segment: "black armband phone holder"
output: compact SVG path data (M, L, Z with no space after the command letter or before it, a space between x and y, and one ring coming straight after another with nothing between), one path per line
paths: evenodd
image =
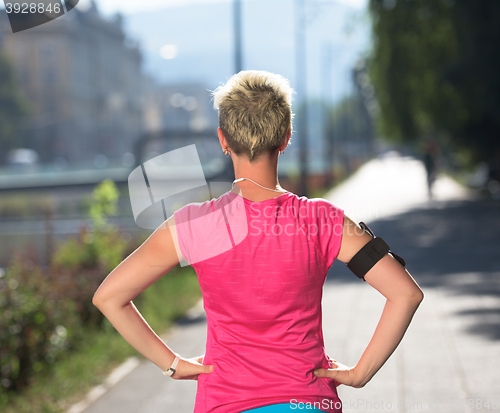
M388 253L392 255L404 267L407 265L404 259L390 250L389 245L380 237L376 237L374 234L364 222L360 222L359 224L362 229L372 236L372 240L362 247L353 257L349 262L347 266L357 277L365 281L364 276L380 259Z

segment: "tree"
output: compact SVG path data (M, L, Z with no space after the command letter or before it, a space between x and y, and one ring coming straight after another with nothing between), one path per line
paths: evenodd
M400 0L370 0L370 9L373 24L374 48L370 63L370 73L381 109L380 132L396 141L416 143L422 138L434 138L443 146L449 146L468 155L469 159L475 161L487 159L494 153L500 153L500 117L497 112L500 105L500 49L498 45L500 41L500 2L493 0L420 0L416 1Z
M22 97L13 68L5 56L0 51L0 164L4 164L6 159L6 154L8 150L17 147L22 146L23 142L23 137L18 128L18 123L22 117L28 113L28 106L26 100Z

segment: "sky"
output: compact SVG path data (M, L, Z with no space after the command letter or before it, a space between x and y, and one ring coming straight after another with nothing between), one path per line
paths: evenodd
M130 37L138 40L141 48L145 55L144 67L147 73L154 73L154 77L169 84L196 78L204 81L211 88L232 74L233 65L232 54L232 0L95 0L101 14L110 16L119 11L125 16L125 28ZM325 58L325 48L329 43L333 54L332 70L336 71L334 83L335 100L348 91L350 71L360 50L365 49L368 42L367 24L355 17L366 10L367 0L306 0L308 7L307 37L308 95L318 97L323 94L322 72ZM295 77L294 44L294 20L295 0L275 0L267 6L267 0L241 0L243 5L243 29L244 69L258 69L281 73L293 82ZM80 0L78 7L85 8L92 0ZM349 26L352 35L347 35ZM261 13L264 7L267 13Z
M139 0L95 0L96 3L101 13L105 15L111 15L120 12L124 14L131 14L139 12L150 11L162 8L183 6L193 4L227 3L234 0ZM329 3L334 2L348 5L359 10L366 8L368 0L315 0L316 3ZM91 0L81 0L76 7L83 10L89 7ZM0 3L0 8L4 8L3 2ZM242 0L245 1L253 1L251 0Z
M119 11L124 14L128 14L153 10L161 8L184 6L190 4L198 4L202 3L206 4L213 3L219 3L230 2L233 0L139 0L96 0L96 3L103 14L113 14ZM367 4L367 0L314 0L318 3L326 3L333 2L345 4L357 9L361 9L365 8ZM78 7L85 7L91 0L80 0L80 3ZM242 0L245 1L253 1L251 0Z
M175 74L181 71L185 78L192 77L191 72L184 70L175 70L175 66L191 67L195 68L194 60L209 49L212 53L215 33L210 36L200 36L194 41L187 35L190 31L200 33L198 22L193 19L185 19L184 10L201 8L223 10L223 16L214 15L206 16L210 21L210 32L219 31L220 45L226 48L226 56L221 56L220 67L231 73L232 60L228 53L232 46L228 42L231 19L231 4L234 0L80 0L76 7L82 11L87 10L94 1L100 13L106 17L111 17L119 12L125 16L125 29L132 40L137 40L145 55L144 67L147 73L164 74L162 81L177 82L182 79ZM311 11L307 25L307 33L309 41L307 59L312 69L308 73L308 88L316 95L321 94L322 85L316 80L321 77L319 60L324 60L324 48L330 44L335 61L334 68L338 73L343 72L343 83L347 83L351 68L359 52L367 48L369 36L366 22L358 17L367 12L368 0L304 0ZM253 50L258 42L252 42L250 36L260 36L254 32L248 33L250 25L256 26L254 22L263 18L262 13L251 10L261 10L265 0L241 0L245 14L243 41L248 43L244 46L244 60L248 68L277 71L290 77L294 77L293 46L289 41L293 35L293 14L287 17L286 25L279 35L263 30L260 37L269 36L281 44L268 45L283 51L282 55L272 56L273 50L269 51ZM177 32L168 29L170 24L167 17L161 26L162 30L157 34L146 24L140 24L141 20L153 20L155 11L168 17L168 8L173 11L169 15L182 16L181 21L173 23L177 28ZM296 0L276 0L271 18L293 12L296 8ZM344 14L340 21L336 15L331 15L331 9L339 9L335 5L350 9L351 16ZM183 43L190 41L189 47L182 48L175 41L180 35ZM207 66L205 72L220 77L218 72ZM267 22L267 27L276 26L276 20ZM351 33L346 38L346 29L350 25ZM195 46L205 46L204 50L196 50ZM268 44L267 38L258 43ZM284 62L286 69L278 64ZM190 52L192 61L187 61ZM182 27L178 29L178 23L183 23ZM334 20L338 23L332 26Z
M144 70L162 82L172 83L199 78L212 87L232 73L233 65L231 37L232 23L231 4L234 0L81 0L76 8L85 11L95 1L100 13L110 18L119 11L125 18L125 29L129 38L138 41L144 56ZM350 71L360 52L369 48L369 26L361 16L366 13L368 0L304 0L308 8L307 38L308 94L319 98L323 93L324 85L322 72L326 59L325 48L330 47L334 74L334 100L349 92ZM244 13L243 30L244 68L274 71L281 73L293 81L295 75L294 50L293 40L295 0L274 0L273 5L265 6L267 0L241 0ZM200 72L200 61L205 65ZM199 17L200 9L206 13ZM261 13L264 6L268 13ZM192 14L186 19L185 12ZM278 17L281 26L277 25Z

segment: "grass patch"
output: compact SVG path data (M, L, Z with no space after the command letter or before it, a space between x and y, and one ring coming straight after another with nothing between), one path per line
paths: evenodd
M2 413L55 413L63 412L71 405L81 400L95 386L103 382L109 373L129 357L134 355L142 360L146 359L122 338L109 321L105 320L102 328L91 328L82 335L86 338L78 348L54 363L49 371L41 372L33 376L30 387L22 393L9 395L7 406L2 407ZM190 267L177 267L160 279L134 299L134 303L154 331L159 335L164 334L173 323L185 314L187 310L199 301L201 294L195 271Z

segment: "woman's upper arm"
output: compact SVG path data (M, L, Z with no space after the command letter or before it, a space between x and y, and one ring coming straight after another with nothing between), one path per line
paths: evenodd
M367 283L377 290L389 300L394 301L401 299L415 298L415 300L421 300L423 297L423 293L415 281L406 269L390 254L386 254L365 274L364 278ZM344 214L344 224L341 247L337 259L347 264L360 249L373 238L367 233L357 224Z
M92 302L96 305L101 305L105 303L111 303L119 305L125 305L178 264L182 258L178 255L178 247L173 215L163 223L148 237L146 241L116 267L101 284L95 293Z

